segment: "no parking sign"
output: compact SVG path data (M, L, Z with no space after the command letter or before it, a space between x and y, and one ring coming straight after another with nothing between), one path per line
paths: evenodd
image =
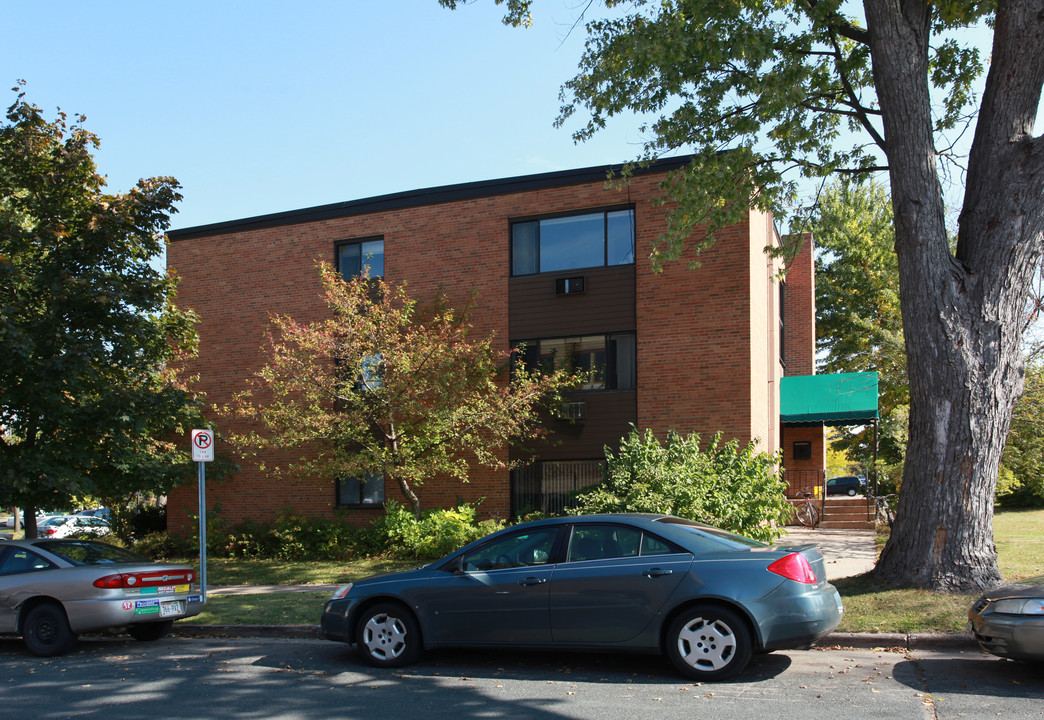
M206 429L195 429L190 432L192 460L198 463L199 521L200 561L200 582L201 598L206 603L207 574L206 533L205 463L214 461L214 434L212 430Z
M212 430L206 429L196 429L191 432L192 461L197 462L209 462L214 461L214 435Z

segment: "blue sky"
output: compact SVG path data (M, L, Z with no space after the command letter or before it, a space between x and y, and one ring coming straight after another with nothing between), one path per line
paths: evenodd
M184 198L171 226L177 228L439 185L620 162L639 154L638 122L621 121L584 145L574 145L568 130L553 128L560 85L574 74L583 46L583 32L567 33L576 15L569 0L544 4L536 26L525 31L501 25L503 10L488 0L449 12L432 0L303 2L151 2L6 0L0 34L0 81L5 89L24 78L29 99L52 117L56 108L87 115L86 127L102 138L97 160L111 191L127 191L140 176L172 175L182 183ZM15 94L7 93L2 107L9 105Z
M112 192L129 190L140 176L172 175L182 183L184 196L171 227L179 228L440 185L621 162L638 156L642 139L637 118L620 118L585 144L574 145L569 132L582 122L582 114L564 129L554 128L560 85L574 75L583 48L584 30L569 31L584 0L548 0L537 4L535 27L524 30L502 26L503 9L485 0L449 12L432 0L302 0L298 2L187 0L173 4L124 0L6 0L0 32L0 82L27 81L28 98L52 117L56 108L87 115L86 127L102 138L97 160ZM959 203L960 188L949 187L950 202Z

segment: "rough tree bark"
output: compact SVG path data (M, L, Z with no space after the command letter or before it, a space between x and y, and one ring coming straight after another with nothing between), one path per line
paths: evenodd
M968 165L967 183L955 254L950 248L932 130L931 103L928 81L931 4L918 0L865 0L876 86L885 128L900 275L900 291L910 379L910 435L896 524L875 572L888 582L954 592L976 590L1000 580L992 529L993 502L999 464L1014 406L1022 391L1021 319L1034 271L1039 266L1044 242L1044 147L1032 133L1044 75L1044 3L1039 0L999 0L991 64Z

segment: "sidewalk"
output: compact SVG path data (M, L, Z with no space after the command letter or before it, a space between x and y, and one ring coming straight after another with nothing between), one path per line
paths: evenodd
M786 527L788 534L776 541L777 546L794 542L818 544L823 554L826 564L828 580L832 580L866 573L873 569L877 559L876 532L871 530L835 530L811 529L799 526Z

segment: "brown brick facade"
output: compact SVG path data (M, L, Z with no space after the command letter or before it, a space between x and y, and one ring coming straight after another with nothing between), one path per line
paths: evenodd
M517 218L622 205L635 208L636 263L633 269L633 320L637 343L637 389L619 396L631 406L637 426L664 433L671 428L708 437L719 430L742 441L757 439L770 451L779 447L778 386L783 370L779 357L777 265L762 249L779 242L770 217L752 211L745 222L727 229L694 271L677 262L655 275L647 256L663 229L664 208L654 203L665 166L637 176L623 189L605 187L603 168L441 188L173 232L167 264L180 278L178 304L199 313L200 354L190 367L213 408L227 404L263 362L259 349L272 312L305 321L323 316L316 263L334 261L335 242L356 238L382 237L385 249L385 278L407 284L414 296L427 297L440 287L458 304L474 295L476 305L472 316L476 334L493 332L501 349L509 348L510 221ZM208 485L208 506L220 505L223 520L270 519L281 511L331 517L335 506L335 483L329 477L277 482L241 459L242 468L229 482ZM419 490L425 508L484 498L483 511L502 517L509 515L509 472L476 468L469 483L433 480ZM172 529L186 529L196 508L195 485L176 489L169 497L168 521ZM235 429L231 418L208 412L220 434ZM355 522L365 522L380 508L352 510ZM788 276L788 304L800 290L790 290L794 268ZM592 332L613 332L629 328L591 327ZM386 487L387 499L400 497L396 486Z

